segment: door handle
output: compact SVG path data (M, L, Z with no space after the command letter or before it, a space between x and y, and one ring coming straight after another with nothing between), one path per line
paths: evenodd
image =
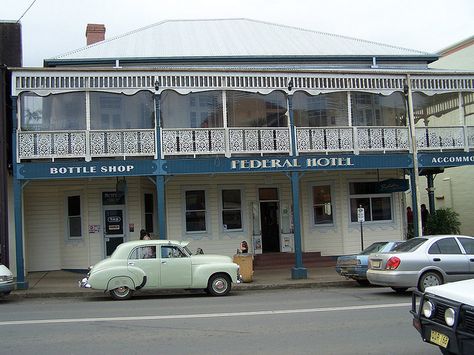
M134 266L136 264L133 262L128 262L129 267L130 266Z
M162 260L161 263L162 264L166 264L166 261Z
M433 261L438 262L442 260L439 258L434 258Z

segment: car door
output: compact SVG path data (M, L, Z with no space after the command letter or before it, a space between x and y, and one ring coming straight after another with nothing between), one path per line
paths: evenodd
M161 288L186 288L191 286L192 278L192 269L191 258L186 254L176 245L162 245L159 255L160 259L160 276L159 284Z
M429 248L428 255L431 265L436 266L444 270L447 276L447 280L444 282L448 282L462 280L468 277L469 273L469 261L466 255L462 253L458 243L454 237L447 237L435 241Z
M144 288L157 288L159 285L160 267L159 260L156 255L157 246L153 245L153 246L148 245L146 246L140 246L135 248L131 253L128 260L128 268L130 272L135 274L138 278L140 276L136 269L141 269L146 274L147 280Z
M469 264L471 277L474 277L474 238L458 237L458 239L465 251Z

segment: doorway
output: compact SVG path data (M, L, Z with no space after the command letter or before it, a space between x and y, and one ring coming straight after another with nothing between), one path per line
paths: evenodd
M118 245L126 241L126 226L125 222L126 218L125 211L125 198L123 193L117 192L104 192L102 197L103 207L104 228L103 230L105 258L106 257L110 256L115 250Z
M278 188L259 188L260 214L261 229L262 241L262 253L280 252L279 217L279 211Z

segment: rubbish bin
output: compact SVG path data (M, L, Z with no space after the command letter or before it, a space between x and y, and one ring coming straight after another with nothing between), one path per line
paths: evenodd
M253 255L251 254L236 254L233 258L233 262L239 265L242 278L244 283L252 282L253 272Z

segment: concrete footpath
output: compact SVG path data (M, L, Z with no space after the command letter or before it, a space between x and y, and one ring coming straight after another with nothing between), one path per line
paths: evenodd
M284 267L286 268L254 270L252 282L244 283L233 285L233 290L237 291L244 290L280 289L287 288L307 288L318 287L357 286L356 282L340 276L336 273L334 267L320 267L308 268L308 278L295 280L291 279L291 267ZM94 297L108 295L101 291L86 289L78 287L78 281L83 278L86 274L76 272L64 271L37 272L29 273L27 279L29 288L25 290L15 290L7 297L20 298L65 297Z

